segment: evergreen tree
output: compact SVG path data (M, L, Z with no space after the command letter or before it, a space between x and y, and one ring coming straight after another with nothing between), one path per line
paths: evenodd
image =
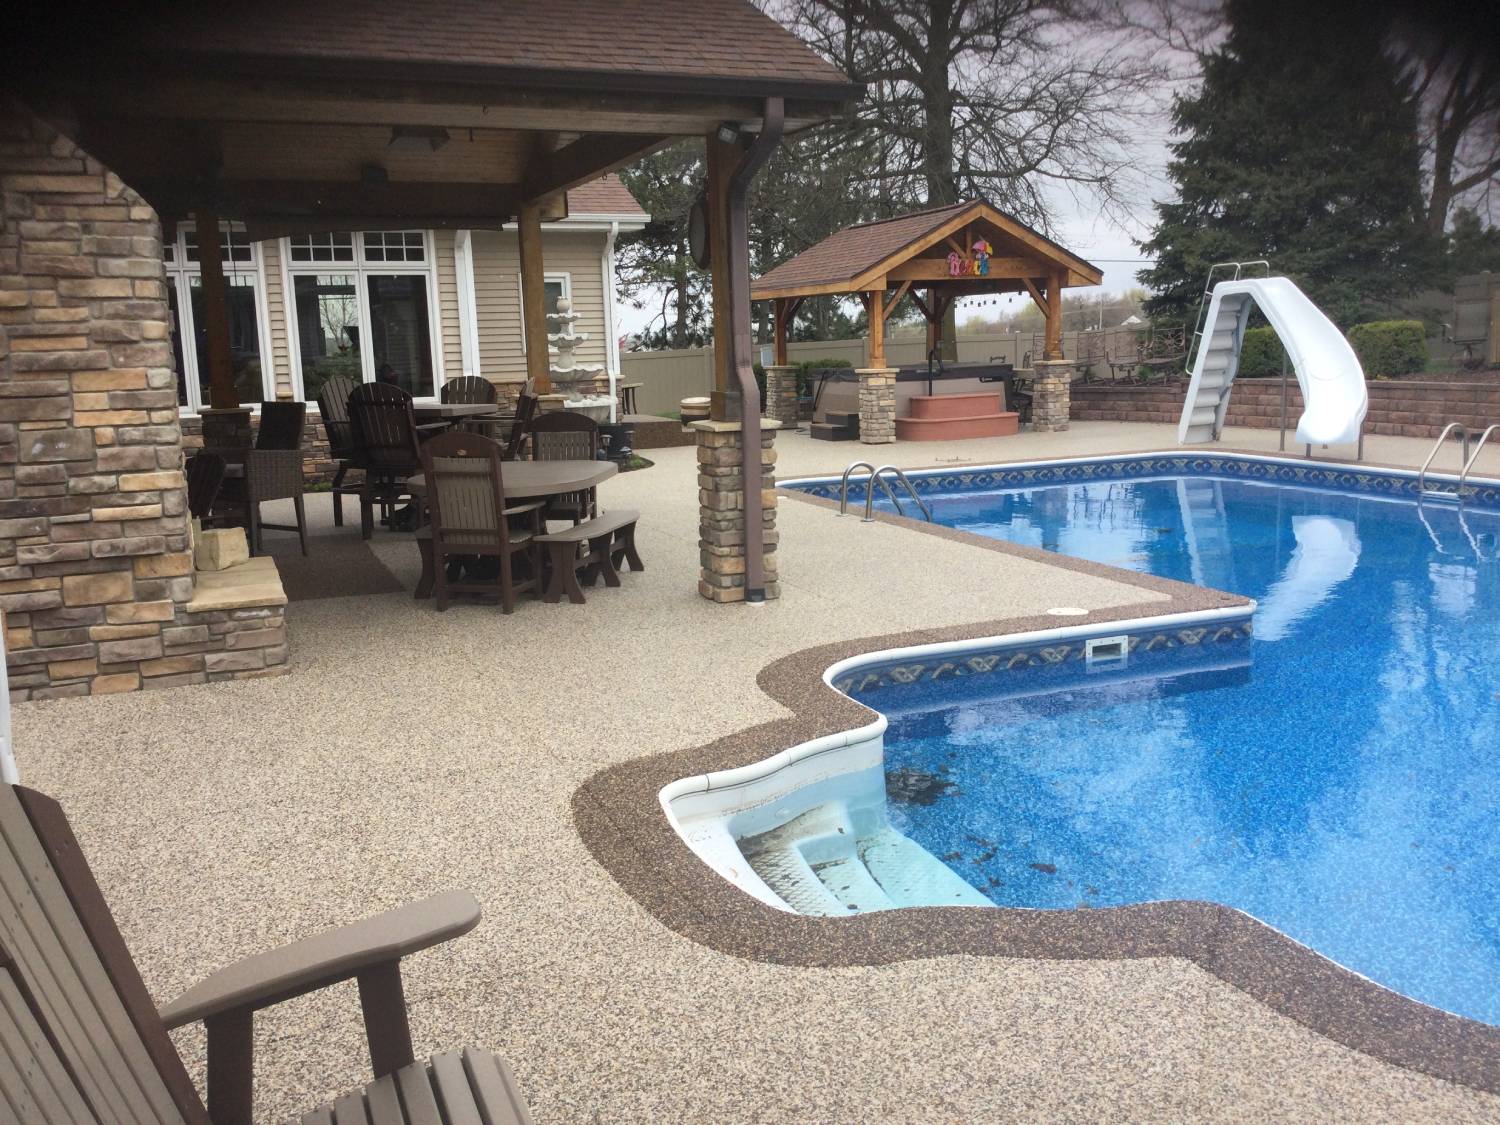
M1154 316L1191 317L1212 262L1268 258L1274 271L1294 278L1335 321L1347 327L1371 309L1417 287L1432 260L1426 233L1416 103L1399 67L1382 51L1380 23L1350 15L1340 7L1272 0L1229 0L1229 32L1221 48L1206 58L1201 89L1174 102L1173 117L1179 135L1168 168L1178 199L1157 204L1158 220L1153 237L1141 246L1156 264L1138 276L1155 294L1146 309Z

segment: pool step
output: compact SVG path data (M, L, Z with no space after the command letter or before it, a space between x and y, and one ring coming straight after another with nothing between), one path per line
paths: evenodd
M769 832L739 840L740 849L755 872L788 906L800 913L818 916L840 916L914 905L940 904L986 906L994 905L928 851L887 825L865 836L857 837L847 806L841 801L817 806Z

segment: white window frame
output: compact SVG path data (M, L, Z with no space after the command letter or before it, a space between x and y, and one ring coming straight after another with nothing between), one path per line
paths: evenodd
M181 343L180 363L188 402L179 406L179 413L186 417L197 416L204 407L197 356L196 333L191 302L191 281L195 277L201 278L201 245L199 262L189 262L186 255L186 234L197 230L194 222L182 222L177 225L175 236L171 243L172 260L168 261L164 251L163 258L167 284L175 292L178 311L178 338ZM252 275L261 363L263 401L274 400L276 380L271 348L272 339L263 255L259 242L250 242L251 256L250 263L236 263L225 258L221 261L227 284L231 275ZM221 238L224 228L240 233L244 231L243 224L221 222ZM226 238L222 244L227 255L229 244ZM245 405L258 408L259 402Z
M424 244L424 263L369 261L365 255L364 231L336 232L350 234L355 257L349 261L296 262L292 259L290 238L284 237L280 240L284 295L283 306L291 377L295 398L305 399L298 319L296 311L295 277L303 275L351 274L356 278L355 288L361 344L360 351L362 382L375 382L375 365L367 281L368 276L421 276L427 279L429 342L432 355L433 390L430 395L415 396L417 402L437 402L446 379L443 363L440 299L437 272L437 246L433 231L405 229L404 233L421 233Z
M516 275L517 287L517 310L523 359L526 353L526 335L524 305L524 280L519 271ZM558 272L543 272L544 292L546 283L559 282L563 288L560 297L572 301L571 273L563 270Z

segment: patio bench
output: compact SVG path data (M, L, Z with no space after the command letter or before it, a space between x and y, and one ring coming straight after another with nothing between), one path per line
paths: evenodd
M556 604L565 592L573 604L583 604L585 600L580 585L578 572L582 570L582 583L593 586L601 574L607 587L619 587L619 567L622 560L634 571L644 571L644 566L635 548L634 535L639 513L633 510L617 509L560 531L538 536L535 541L547 549L550 577L542 600ZM579 548L585 542L588 549L581 554Z

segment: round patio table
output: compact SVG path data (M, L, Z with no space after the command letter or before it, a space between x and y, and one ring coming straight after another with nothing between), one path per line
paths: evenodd
M587 490L619 472L616 464L610 461L558 460L554 461L519 461L505 462L502 468L502 485L506 500L533 500ZM424 599L431 596L434 579L434 568L431 541L418 538L418 545L422 555L422 573L414 594L416 599ZM416 501L425 505L425 476L417 475L407 479L406 483Z
M502 467L502 486L507 499L535 499L581 491L595 486L618 472L617 464L609 461L571 460L551 461L506 461ZM425 497L425 477L418 475L407 479L406 483L414 496Z

